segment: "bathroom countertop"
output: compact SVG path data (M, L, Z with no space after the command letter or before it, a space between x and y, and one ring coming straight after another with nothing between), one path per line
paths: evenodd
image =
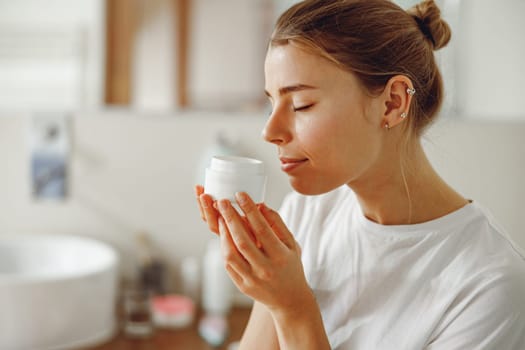
M121 332L110 341L98 346L89 348L83 350L171 350L175 349L180 350L227 350L228 346L231 342L239 340L246 325L250 314L251 308L237 307L230 312L229 318L230 333L228 338L224 345L220 347L213 347L205 342L198 334L197 328L198 320L197 317L192 326L184 329L157 329L153 335L147 339L132 339L125 337Z

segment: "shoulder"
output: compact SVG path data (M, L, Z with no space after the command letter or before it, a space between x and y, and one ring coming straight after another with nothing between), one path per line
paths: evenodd
M525 277L522 263L521 267L517 265L508 265L485 272L484 276L480 276L471 282L469 286L460 293L456 295L447 312L434 332L429 349L466 349L482 347L486 348L508 350L525 348Z
M477 278L476 294L493 294L489 301L493 308L497 308L501 311L505 310L511 313L519 309L521 320L525 325L525 258L520 248L513 242L505 231L485 208L477 206L481 213L480 218L470 227L472 238L472 263L477 265Z
M455 274L455 279L461 281L459 285L470 285L474 291L479 292L483 290L482 286L486 285L495 290L499 290L505 295L511 290L522 290L525 297L525 259L519 247L513 242L487 209L474 202L472 208L473 215L463 223L463 228L454 233L455 239L451 240L455 247L451 252L451 262L449 272Z
M455 250L441 276L447 280L450 303L444 316L434 333L435 337L431 349L475 348L485 342L490 348L507 349L523 348L525 344L525 260L519 249L509 238L486 209L476 204L477 215L466 222L464 227L456 233Z
M470 220L466 221L463 229L458 233L465 236L465 244L461 245L467 261L471 262L478 271L483 272L485 276L490 275L489 270L498 273L506 272L510 273L516 269L520 270L525 281L525 258L522 251L511 239L507 233L491 214L487 209L474 202L473 209L476 214Z

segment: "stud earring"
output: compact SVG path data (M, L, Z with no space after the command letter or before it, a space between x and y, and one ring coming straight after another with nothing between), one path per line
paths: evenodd
M388 122L386 122L384 126L384 127L388 132L390 129L390 127Z
M413 88L407 88L406 92L407 92L408 95L413 96L415 94L416 90Z
M405 112L404 112L400 114L400 116L403 120L404 119L407 117L407 113Z

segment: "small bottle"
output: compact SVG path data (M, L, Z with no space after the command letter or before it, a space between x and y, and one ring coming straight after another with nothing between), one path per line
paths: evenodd
M136 274L133 279L133 282L124 288L122 296L122 303L124 315L124 334L130 337L139 338L146 338L153 334L154 328L152 306L152 297L165 293L165 266L162 261L156 258L150 241L147 233L141 232L136 236L138 264Z
M219 346L226 340L229 330L227 317L232 305L233 285L225 269L220 248L220 243L218 239L214 237L209 241L204 258L203 267L202 298L202 306L205 313L199 322L199 333L203 339L213 346Z
M150 299L150 295L147 290L140 288L140 285L135 284L132 286L128 286L123 292L123 296L124 326L123 330L125 335L132 338L146 338L152 335L154 330L152 319Z
M225 315L229 312L232 304L233 286L224 266L219 239L213 236L208 243L203 263L203 269L202 274L203 278L202 285L202 306L205 313Z
M147 233L142 232L137 235L137 246L139 255L138 280L142 288L153 295L160 295L165 294L166 290L165 282L166 268L165 264L160 259L155 256L152 244Z
M206 169L205 188L205 193L210 194L215 200L222 199L228 199L235 204L235 192L246 192L256 203L260 203L264 201L266 182L267 178L264 172L264 165L262 161L256 159L233 156L216 156L212 158L210 166Z

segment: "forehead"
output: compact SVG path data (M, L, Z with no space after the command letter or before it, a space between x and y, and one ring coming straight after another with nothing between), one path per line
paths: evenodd
M301 65L307 65L314 64L321 60L321 57L310 52L293 44L285 44L287 45L270 46L267 52L265 64L266 66L271 65L283 65L297 63L301 63Z
M322 88L328 85L334 86L342 83L346 84L350 83L355 84L356 80L353 74L343 70L327 59L319 55L313 53L292 44L269 47L265 61L265 74L266 86L268 90L277 89L283 86L301 83L316 86Z
M305 74L312 75L316 75L314 70L312 69L320 64L327 64L320 56L310 53L303 49L299 48L294 45L288 44L271 47L268 50L265 62L265 72L267 76L274 72L279 74L277 76L296 76Z

